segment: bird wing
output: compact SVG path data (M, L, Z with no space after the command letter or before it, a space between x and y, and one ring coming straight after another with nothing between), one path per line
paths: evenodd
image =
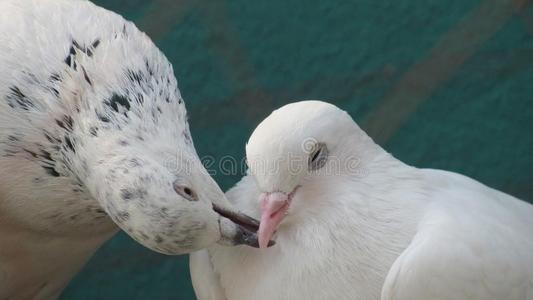
M479 207L484 213L476 213L469 204L457 205L442 201L434 207L429 208L419 224L418 231L409 245L393 264L389 271L382 289L381 300L407 300L430 299L440 300L457 299L483 300L518 299L533 299L533 238L533 227L521 228L511 219L496 211L492 215L486 210L497 209L501 211L506 209L494 205L495 201L487 198L483 207ZM517 205L515 199L508 199L507 206ZM498 197L504 194L494 193ZM532 208L523 206L527 210Z
M198 300L226 300L226 298L218 276L215 272L209 256L208 250L204 249L190 254L189 259L191 277L196 296Z

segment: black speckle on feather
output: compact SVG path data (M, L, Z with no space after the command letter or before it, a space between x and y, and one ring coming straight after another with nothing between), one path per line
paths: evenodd
M91 127L89 130L89 132L91 135L96 137L98 134L98 128L96 127Z
M121 222L126 222L130 218L130 214L126 211L120 211L122 212L118 212L117 217Z
M57 125L65 130L70 131L72 131L73 123L73 118L69 115L64 115L62 119L63 120L56 119L56 123Z
M77 49L87 54L87 56L92 57L93 55L93 51L100 43L100 39L96 39L89 47L84 47L79 44L76 40L72 40L72 44L67 55L64 62L75 70L77 69L77 65L75 61L73 59L74 57L77 53L76 49Z
M55 137L48 132L49 131L43 130L43 133L46 139L51 143L55 144L59 144L61 141L61 140Z
M92 86L92 83L85 69L85 68L82 67L82 71L83 71L84 78L88 83L88 84Z
M128 77L133 83L137 83L139 85L145 80L143 74L139 72L135 72L131 70L129 70L126 72Z
M16 142L20 140L17 136L13 135L9 135L8 137L8 141L12 142Z
M52 75L50 77L50 81L57 81L57 82L61 81L61 79L60 75L56 73L52 73Z
M23 109L24 110L29 110L29 108L31 108L35 107L33 102L16 86L13 86L8 89L10 90L7 96L6 97L7 102L8 100L8 105L12 108L19 107Z
M42 166L45 171L50 175L55 177L59 177L60 175L53 167L49 166Z
M100 39L96 39L92 44L93 45L91 45L93 49L95 49L99 46L100 42Z
M126 201L131 200L133 197L133 192L128 189L121 189L121 198Z
M58 97L59 96L59 92L56 88L50 87L49 89L54 95L54 96Z
M72 142L72 141L69 136L65 136L65 144L66 148L73 152L76 152L75 148Z
M73 68L75 71L77 68L77 67L76 63L73 58L76 53L74 46L71 46L67 55L67 56L64 61L68 66Z
M51 157L51 153L45 150L41 150L41 154L40 156L45 160L47 161L45 162L54 162L53 158Z
M152 76L154 75L153 69L149 63L148 59L145 58L144 61L145 62L146 70L147 70L149 75Z
M128 111L130 107L129 99L121 95L115 93L111 96L112 97L104 102L104 103L110 107L116 112L119 112L119 105L123 107Z
M106 116L97 112L96 111L97 118L101 121L105 123L109 123L110 121L110 119Z
M37 153L34 152L30 150L23 148L22 150L29 154L34 158L37 158L38 157Z

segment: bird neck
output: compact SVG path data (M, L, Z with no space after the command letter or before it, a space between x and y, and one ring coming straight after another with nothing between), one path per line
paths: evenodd
M98 248L117 231L112 230L98 235L68 236L61 236L33 231L15 224L7 224L4 219L0 227L0 274L10 274L0 280L0 299L56 299L72 278L83 266Z

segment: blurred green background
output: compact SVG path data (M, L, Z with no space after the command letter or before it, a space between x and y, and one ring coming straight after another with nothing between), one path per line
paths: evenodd
M348 111L363 128L386 149L405 162L416 166L446 169L466 174L486 184L529 201L533 200L533 5L526 0L403 0L363 0L341 1L278 0L260 1L238 0L197 1L188 0L99 0L93 2L125 16L148 34L173 63L175 72L190 115L191 128L198 153L219 158L228 154L241 158L244 154L244 143L254 127L275 108L294 100L321 99L331 102ZM61 299L194 299L188 272L187 256L169 257L150 252L121 233L102 247L66 290ZM224 191L236 183L240 176L215 176Z

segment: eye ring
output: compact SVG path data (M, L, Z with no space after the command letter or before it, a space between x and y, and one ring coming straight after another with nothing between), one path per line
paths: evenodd
M173 183L173 187L176 193L186 199L190 201L198 201L198 199L197 195L194 191L194 190L187 186L182 185L178 182L176 181Z
M321 168L326 164L328 157L329 152L327 147L325 143L316 143L313 148L314 150L310 153L308 161L308 167L309 171L317 170Z

